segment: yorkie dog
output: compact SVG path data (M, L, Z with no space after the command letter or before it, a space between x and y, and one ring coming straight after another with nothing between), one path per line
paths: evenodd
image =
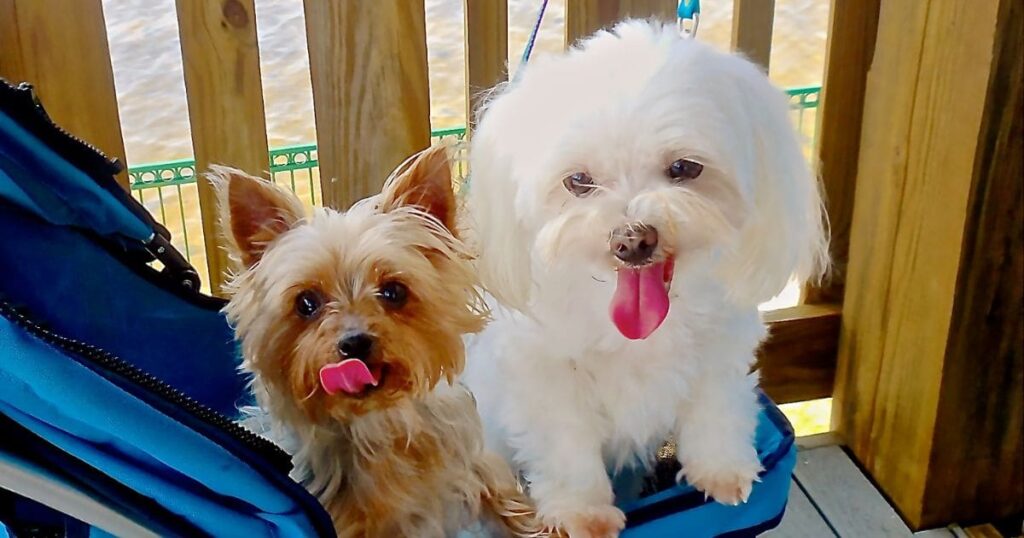
M482 330L489 313L480 296L469 253L455 229L456 204L446 149L432 148L412 157L394 172L380 194L355 204L347 213L317 208L309 217L296 195L272 183L229 168L215 167L210 176L219 189L223 229L240 271L231 279L226 314L235 327L243 352L242 369L253 376L252 389L269 425L270 436L292 451L295 477L316 495L332 516L339 537L449 536L480 521L500 534L528 536L540 533L534 510L504 460L484 450L482 428L472 395L455 381L465 365L463 335Z

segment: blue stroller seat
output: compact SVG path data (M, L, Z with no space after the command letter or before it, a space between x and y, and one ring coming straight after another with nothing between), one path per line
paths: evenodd
M16 88L0 80L0 315L0 536L45 530L55 535L80 536L115 533L194 536L335 536L330 517L305 489L289 478L290 457L277 446L235 425L239 407L250 403L245 379L239 374L237 350L230 327L219 311L224 302L198 293L198 276L169 243L169 234L112 179L121 166L52 124L26 84ZM620 498L629 521L626 537L751 535L776 525L784 510L794 458L793 433L777 409L766 399L757 441L765 472L746 506L728 507L704 501L703 495L664 477L675 475L669 460L652 476L636 476L642 495ZM31 493L51 492L47 500Z
M112 179L120 165L58 129L48 118L27 85L16 89L0 81L0 254L0 433L0 453L14 461L27 462L51 473L161 535L270 536L334 535L332 523L317 501L289 477L290 457L279 448L234 424L238 406L247 403L245 379L237 373L237 356L232 331L219 311L223 301L199 294L196 274L170 246L167 232ZM0 502L0 520L16 521L23 506ZM155 259L164 264L160 272L146 264Z

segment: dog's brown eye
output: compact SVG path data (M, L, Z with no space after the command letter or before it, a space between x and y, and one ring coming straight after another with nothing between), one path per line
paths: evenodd
M297 314L301 317L306 319L310 319L316 316L320 310L323 302L321 296L316 292L312 290L304 290L296 296L295 303L295 309Z
M678 182L696 178L701 175L704 166L700 163L691 159L679 159L672 163L667 170L667 175L672 179Z
M377 296L384 305L389 308L401 308L407 302L409 291L407 287L400 282L394 281L389 281L381 285L377 292Z
M563 180L563 184L567 190L577 197L582 197L591 193L596 189L592 177L588 174L584 172L578 172L568 176Z

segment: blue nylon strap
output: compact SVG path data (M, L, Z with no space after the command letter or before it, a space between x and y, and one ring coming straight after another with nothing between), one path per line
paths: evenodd
M681 0L677 12L678 19L693 19L695 15L699 16L700 12L700 0Z

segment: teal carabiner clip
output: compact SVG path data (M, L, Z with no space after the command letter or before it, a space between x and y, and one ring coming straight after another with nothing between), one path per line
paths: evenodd
M700 0L681 0L677 9L678 25L680 33L686 37L695 38L699 24L700 14Z

